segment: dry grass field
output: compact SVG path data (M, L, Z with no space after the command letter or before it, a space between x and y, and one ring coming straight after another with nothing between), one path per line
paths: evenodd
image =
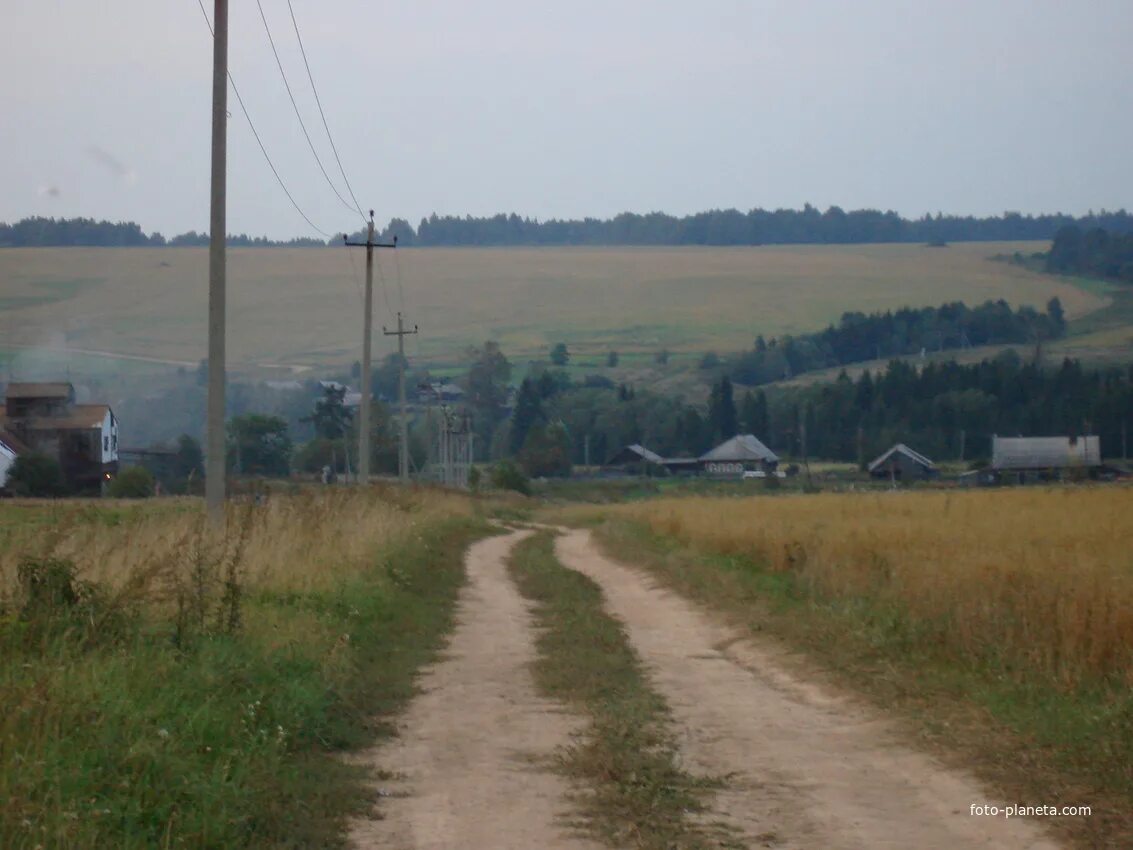
M1133 554L1133 489L1109 487L963 492L824 494L809 496L663 499L607 508L612 514L645 522L655 532L718 555L737 556L763 563L773 572L792 574L820 598L868 600L906 614L931 642L967 661L1029 668L1067 686L1106 680L1133 684Z
M345 765L332 754L368 745L389 730L374 724L374 717L395 711L413 695L416 670L434 655L451 623L465 546L487 529L473 517L470 499L433 490L333 489L271 494L266 503L230 503L225 535L207 534L200 501L90 502L11 502L0 505L0 712L0 847L335 847L342 846L345 821L374 803L361 768Z
M228 532L223 540L210 540L199 499L187 498L138 502L65 500L58 502L31 500L0 503L0 600L16 588L18 563L27 558L62 558L74 563L78 577L117 594L127 593L144 602L161 601L191 571L200 554L212 548L216 553L240 551L240 577L249 590L282 593L312 592L349 579L371 568L379 553L404 545L442 520L472 515L469 499L444 491L413 491L407 494L380 488L364 494L344 487L272 496L264 505L228 503Z
M380 253L375 297L377 324L391 324L402 305L424 332L411 343L410 353L437 362L487 339L497 339L513 359L542 355L553 342L564 341L580 354L652 352L664 347L680 353L747 349L758 332L767 336L816 330L845 311L935 305L951 299L975 303L994 297L1039 306L1057 294L1072 318L1100 308L1107 299L1071 283L987 258L1043 247L1034 243L974 243L934 249L916 245L778 246L727 248L407 249ZM7 346L38 346L129 355L136 366L155 360L193 364L205 354L207 249L0 249L0 337ZM330 249L233 249L229 255L229 360L236 368L341 365L359 357L362 256Z

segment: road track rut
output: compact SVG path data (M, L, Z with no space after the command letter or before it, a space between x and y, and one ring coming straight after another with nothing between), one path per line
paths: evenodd
M561 563L594 579L603 588L609 611L624 623L631 642L645 663L654 686L672 708L683 758L694 772L732 777L712 805L713 811L745 837L746 846L832 850L1001 848L1005 850L1053 850L1058 846L1032 821L970 816L970 805L997 801L973 779L899 743L889 724L874 711L799 678L775 659L773 652L742 636L680 596L661 588L648 574L605 558L586 531L571 531L558 538L556 550Z

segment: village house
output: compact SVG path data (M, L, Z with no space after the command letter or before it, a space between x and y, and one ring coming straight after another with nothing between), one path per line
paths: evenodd
M743 472L754 471L770 472L777 468L779 457L752 434L745 434L732 437L699 457L699 466L703 473L712 476L742 476Z
M867 468L868 473L873 477L905 482L917 480L926 480L938 477L939 473L933 461L902 443L898 443L870 463Z
M14 457L29 451L43 453L58 460L69 488L77 493L97 494L117 472L119 451L118 440L119 422L107 404L76 404L74 386L65 382L39 383L14 383L7 384L3 412L0 416L0 440L8 449L0 454L12 456L8 463L14 462Z

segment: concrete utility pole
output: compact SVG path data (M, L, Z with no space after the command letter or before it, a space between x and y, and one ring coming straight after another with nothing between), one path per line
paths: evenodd
M210 245L209 260L207 437L206 502L209 521L215 528L223 524L224 518L226 448L225 444L226 298L226 149L228 0L214 0L214 55L213 59Z
M373 258L373 248L396 248L396 235L392 243L385 244L375 243L374 211L370 210L366 243L351 243L344 234L344 242L345 246L366 247L366 272L364 306L364 322L363 355L361 371L361 394L359 424L358 483L364 485L369 482L370 456L371 371L372 367Z
M400 429L399 460L399 478L403 484L408 482L408 426L406 404L404 336L418 334L418 327L414 324L413 331L404 330L402 313L398 312L397 317L397 331L389 331L383 326L384 336L398 336L399 370L399 407Z

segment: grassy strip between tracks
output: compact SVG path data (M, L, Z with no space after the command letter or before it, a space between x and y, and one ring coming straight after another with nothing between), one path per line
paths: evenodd
M587 718L586 726L558 755L558 765L580 790L575 795L584 830L613 847L693 850L731 846L725 829L706 818L706 799L722 781L691 775L682 769L665 702L649 685L641 661L631 647L621 624L604 610L602 592L591 579L562 566L554 556L551 533L542 532L518 545L509 566L522 594L536 603L535 616L540 630L534 674L538 688L546 696L567 705Z
M420 520L421 505L384 503L377 496L364 506L373 514L381 513L399 536L358 553L356 567L306 586L240 582L235 569L214 588L178 603L163 602L156 586L143 598L123 605L123 594L77 579L67 561L33 560L22 571L24 590L0 609L0 847L7 848L283 848L343 846L348 818L367 814L374 802L364 768L346 763L336 754L368 746L392 731L380 718L399 710L413 694L415 672L434 655L451 626L466 544L489 530L474 518L450 514Z
M989 802L1061 806L1091 806L1090 816L1042 818L1043 824L1074 846L1088 848L1133 846L1133 782L1130 770L1133 735L1133 700L1127 687L1082 683L1075 687L1059 686L1045 677L1019 667L965 662L919 635L925 626L907 613L876 600L819 593L790 571L777 570L745 556L717 554L707 546L689 545L650 530L645 523L622 519L595 521L594 533L610 555L646 568L669 587L724 614L741 627L802 652L795 659L807 675L827 680L832 687L855 691L907 720L910 737L952 765L973 770L991 787Z

